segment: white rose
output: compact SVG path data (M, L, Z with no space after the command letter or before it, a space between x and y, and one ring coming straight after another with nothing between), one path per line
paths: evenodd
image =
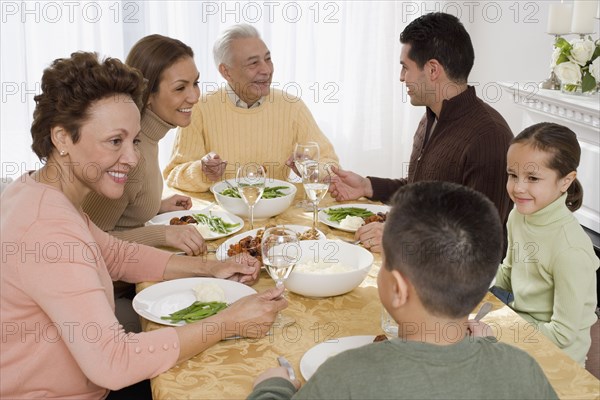
M561 49L557 47L555 47L552 55L551 68L551 69L555 67L557 65L556 63L561 54Z
M586 64L591 58L594 52L595 48L594 42L590 40L578 40L572 43L571 55L569 58L569 60L582 66L585 66Z
M589 71L596 81L598 84L600 81L600 57L597 57L592 63L589 68Z
M568 84L577 85L581 83L582 76L580 66L572 62L564 62L557 65L554 70L555 73L563 85L564 84Z

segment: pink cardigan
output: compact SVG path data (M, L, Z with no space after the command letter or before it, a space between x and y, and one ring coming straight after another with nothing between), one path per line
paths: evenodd
M118 323L114 313L113 280L132 282L162 280L163 273L171 254L154 248L121 241L101 231L89 219L78 212L61 191L36 181L26 174L3 191L0 227L2 246L0 282L0 319L2 330L0 358L0 398L55 397L85 399L101 399L108 394L107 388L115 390L157 375L173 366L180 355L178 336L172 327L139 334L126 334Z

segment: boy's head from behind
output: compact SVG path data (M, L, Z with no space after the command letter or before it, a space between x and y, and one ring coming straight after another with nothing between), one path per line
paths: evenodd
M382 268L387 270L379 276L380 297L389 295L382 292L382 288L391 288L380 281L386 276L391 276L397 271L411 284L425 309L431 315L452 319L467 316L481 300L487 291L502 258L503 231L496 207L484 195L464 186L446 182L419 182L401 188L392 198L392 207L385 225L383 237L384 262Z

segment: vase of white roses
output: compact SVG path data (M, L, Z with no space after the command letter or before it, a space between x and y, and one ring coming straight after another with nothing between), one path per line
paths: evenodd
M577 94L575 93L592 94L597 93L600 82L600 40L595 41L589 36L586 38L583 37L570 42L559 36L554 44L553 63L553 71L561 82L561 88L563 92Z

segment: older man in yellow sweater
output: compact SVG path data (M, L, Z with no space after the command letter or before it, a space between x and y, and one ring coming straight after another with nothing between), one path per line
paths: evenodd
M273 65L270 52L255 28L245 23L231 27L224 31L214 45L214 58L220 72L228 84L217 91L203 95L201 99L194 107L191 125L179 129L169 163L163 172L167 185L184 191L197 192L207 191L213 182L221 179L234 177L238 167L248 163L257 163L265 167L270 178L286 180L292 167L290 158L296 143L317 142L320 148L320 162L337 164L338 158L331 143L320 130L309 110L301 100L277 89L271 88Z

